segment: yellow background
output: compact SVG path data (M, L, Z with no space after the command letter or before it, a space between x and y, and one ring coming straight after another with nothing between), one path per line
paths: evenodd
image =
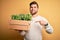
M9 29L10 27L8 21L10 17L10 15L14 14L25 13L29 13L29 3L33 1L34 0L0 0L0 10L1 8L0 12L1 10L0 15L0 40L23 40L23 37L19 35L19 33L13 30ZM46 33L44 29L43 30L42 34L43 32L43 40L60 40L60 0L35 0L38 2L40 9L39 7L39 11L38 14L42 16L43 16L48 19L48 20L52 26L54 30L53 34L50 34Z

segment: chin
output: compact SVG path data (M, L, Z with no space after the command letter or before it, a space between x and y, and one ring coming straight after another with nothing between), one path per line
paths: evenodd
M32 13L30 14L35 15L37 13Z

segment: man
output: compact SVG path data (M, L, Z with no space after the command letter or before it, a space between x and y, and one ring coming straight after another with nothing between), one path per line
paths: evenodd
M50 34L54 31L53 30L51 26L45 18L40 16L37 14L39 7L37 3L37 2L34 1L30 3L30 12L32 16L32 19L30 25L31 26L29 30L27 32L25 31L21 31L21 33L19 34L24 35L24 40L42 40L42 32L41 34L42 28L45 28L46 32Z

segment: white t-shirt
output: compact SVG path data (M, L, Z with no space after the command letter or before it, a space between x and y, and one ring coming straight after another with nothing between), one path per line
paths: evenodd
M42 24L41 26L39 22L35 22L38 21L43 20L47 22L48 24L49 25L45 27L47 33L52 33L53 31L52 27L51 26L45 18L40 16L39 16L32 18L32 19L30 23L30 30L27 30L29 31L25 34L24 30L23 32L21 33L26 35L25 36L24 40L42 40L42 32L41 32L43 27Z

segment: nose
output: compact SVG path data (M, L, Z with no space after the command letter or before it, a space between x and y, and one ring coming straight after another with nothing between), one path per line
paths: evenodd
M32 7L32 10L34 10L34 7Z

